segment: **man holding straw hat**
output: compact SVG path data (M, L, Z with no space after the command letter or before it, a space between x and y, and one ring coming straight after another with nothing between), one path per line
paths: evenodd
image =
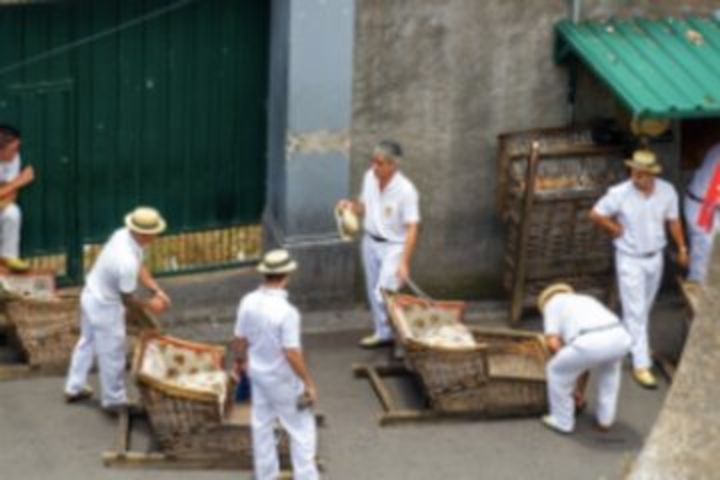
M576 409L585 405L584 392L588 376L582 372L592 371L597 383L597 396L596 427L602 431L607 431L614 421L620 385L622 358L628 353L631 343L631 338L621 324L618 317L593 297L575 293L570 284L556 283L543 290L538 299L538 308L543 315L546 343L553 356L547 365L548 396L550 413L542 418L543 425L562 433L570 433L574 427Z
M644 388L655 388L657 384L651 369L648 336L649 315L660 284L663 268L663 251L667 243L665 227L667 225L678 249L678 261L681 266L688 266L688 253L679 214L678 195L671 183L656 177L662 171L654 153L648 150L638 150L625 162L630 170L630 178L614 186L595 204L590 213L590 219L614 237L616 273L622 309L622 319L632 338L633 377Z
M149 207L139 207L125 216L125 227L116 230L102 249L89 274L81 294L81 335L73 352L65 387L65 397L68 404L92 396L92 390L87 384L87 377L97 354L102 393L101 402L103 409L111 413L127 406L127 396L124 381L124 374L126 363L126 335L125 314L126 308L143 308L157 314L162 313L170 306L170 298L158 285L150 272L143 264L143 249L154 241L166 228L166 223L157 210ZM148 300L137 300L133 295L139 283L155 294Z
M259 480L273 480L279 477L279 463L274 428L278 419L290 438L293 478L299 480L314 480L319 478L316 462L316 427L314 414L310 408L317 400L315 384L306 366L301 347L300 328L301 318L299 312L288 300L287 286L292 272L297 269L297 264L286 250L278 249L266 253L257 269L265 278L260 287L243 298L239 304L234 332L235 372L238 376L248 371L251 385L251 421L255 478Z
M398 289L409 279L410 265L417 239L420 219L419 206L419 195L413 183L398 170L403 154L402 148L396 141L384 140L377 144L374 150L371 167L365 174L359 199L355 201L344 199L338 202L336 209L350 209L358 216L363 215L364 234L361 247L367 294L374 322L374 333L360 341L360 347L373 348L383 346L392 342L392 331L389 325L381 292L384 288L393 291Z

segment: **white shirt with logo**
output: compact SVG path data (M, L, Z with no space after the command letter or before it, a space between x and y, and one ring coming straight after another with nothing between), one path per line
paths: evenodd
M663 249L667 243L665 221L677 220L679 215L678 196L674 187L668 182L659 178L655 178L653 191L648 197L634 186L631 180L627 180L610 188L606 194L594 205L593 210L603 216L615 218L623 229L622 235L614 239L615 248L619 251L631 255L646 255L656 253Z
M408 224L420 223L419 198L417 190L410 180L401 173L396 171L382 192L378 179L371 169L366 172L363 180L360 198L365 210L364 221L364 230L368 233L377 237L381 237L393 243L403 243L407 234Z
M86 289L96 301L105 304L121 304L121 294L132 294L137 288L140 269L143 259L143 250L126 227L115 231L102 249L86 280Z
M616 315L596 299L588 295L572 293L561 293L553 295L545 305L544 312L544 330L546 335L556 335L561 337L564 343L570 343L584 330L618 324L619 320Z
M300 328L301 318L299 312L288 300L287 291L283 289L261 287L243 297L238 307L234 332L235 337L247 339L248 345L248 354L249 374L251 379L256 378L272 379L282 382L293 382L299 388L300 380L295 374L285 356L285 349L301 349Z
M11 181L16 178L19 174L21 165L20 155L18 153L11 161L7 162L0 161L0 183L6 183Z

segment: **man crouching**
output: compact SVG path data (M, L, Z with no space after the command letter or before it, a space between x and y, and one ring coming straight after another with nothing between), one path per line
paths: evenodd
M622 358L630 351L631 339L616 315L591 296L574 293L573 289L569 284L557 283L546 288L538 297L538 307L544 318L544 328L547 346L553 355L546 368L550 414L543 417L542 421L545 426L562 433L571 433L574 427L576 406L584 405L584 389L587 378L580 379L584 372L592 371L597 383L598 398L596 411L597 429L607 431L614 421L620 385Z
M319 478L316 463L316 427L314 414L310 408L317 400L316 388L306 366L301 348L300 333L300 313L288 300L287 286L290 273L296 270L297 264L286 250L281 249L267 252L257 270L264 275L264 281L259 288L243 297L239 305L234 333L235 373L239 375L246 370L249 374L252 398L251 418L255 479L260 480L277 479L280 471L274 432L275 423L278 419L290 437L293 478L299 480L314 480Z

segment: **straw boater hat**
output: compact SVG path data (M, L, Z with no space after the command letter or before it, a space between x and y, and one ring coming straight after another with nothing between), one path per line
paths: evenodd
M353 239L360 229L360 223L358 218L351 208L335 208L335 217L338 233L342 240L349 241Z
M297 263L292 258L287 250L283 249L276 249L266 253L257 268L260 273L267 274L284 274L292 272L297 269Z
M628 167L639 170L648 172L652 174L659 174L662 170L661 166L657 162L656 154L649 150L636 150L633 154L632 158L626 159L625 163Z
M574 291L573 287L566 283L557 282L547 287L542 291L538 297L537 304L539 312L543 312L545 305L555 294L562 293L573 293Z
M136 233L150 235L162 233L166 228L166 223L160 214L156 209L149 207L137 207L136 209L126 215L125 220L125 224L128 229Z

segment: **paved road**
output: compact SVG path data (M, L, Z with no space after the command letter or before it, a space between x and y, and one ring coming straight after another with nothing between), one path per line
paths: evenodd
M354 361L383 360L383 353L361 351L354 346L361 332L337 332L306 336L307 352L320 389L321 409L327 416L328 424L321 432L321 455L328 465L325 478L336 479L523 479L585 479L618 478L639 449L659 410L666 392L666 385L653 392L642 390L630 380L626 366L617 426L611 434L603 435L592 431L590 416L581 416L575 435L563 436L544 430L536 418L516 420L441 423L379 427L376 422L379 406L368 384L351 376L350 366ZM94 405L66 406L61 400L62 378L45 378L0 383L0 479L121 479L125 480L196 479L250 479L249 474L234 472L192 472L104 469L99 454L114 445L115 423L97 411ZM678 339L682 313L677 301L670 299L663 302L654 319L654 337L660 348L671 349ZM193 334L220 337L230 334L231 325L205 329L194 327ZM147 442L147 432L133 438L139 446ZM537 322L528 322L527 328L538 328Z

